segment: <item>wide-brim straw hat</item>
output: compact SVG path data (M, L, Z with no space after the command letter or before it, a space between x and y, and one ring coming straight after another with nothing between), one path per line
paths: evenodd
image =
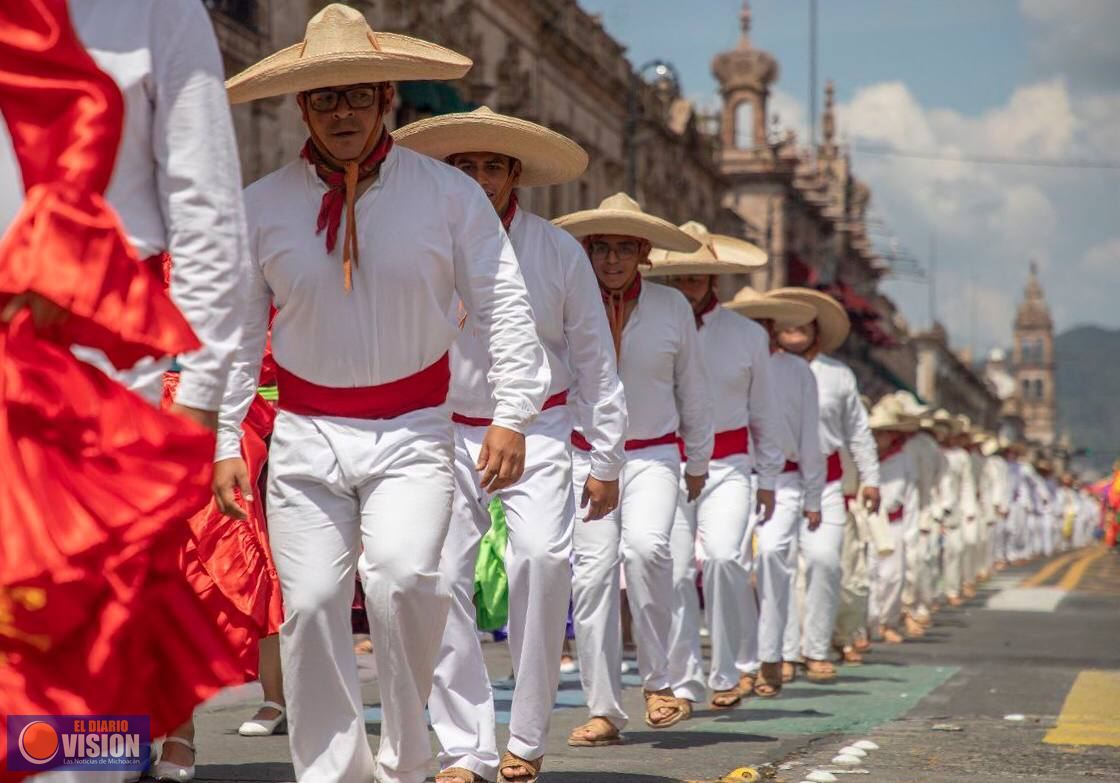
M953 427L952 431L954 435L970 435L972 431L972 421L966 414L958 414L953 419L952 423Z
M484 106L471 112L441 115L417 121L393 132L395 142L441 161L460 153L495 153L517 159L521 164L520 186L529 187L563 184L581 176L590 162L586 151L574 141L543 126L521 119L497 113Z
M931 406L921 403L912 392L905 390L898 390L891 395L899 404L904 415L912 416L921 419L928 416L931 412Z
M981 453L985 456L990 457L995 455L1007 448L1007 445L1003 439L993 436L987 438L980 446Z
M913 416L906 415L898 401L891 397L886 397L872 408L868 420L869 427L873 430L892 431L908 433L916 431L919 426L919 419Z
M453 80L463 77L474 63L470 58L438 45L405 35L372 31L361 11L334 2L314 16L307 24L304 40L270 55L228 80L226 84L231 104L317 89L354 84L420 80Z
M731 301L724 303L723 307L755 320L773 320L780 328L794 328L810 323L816 316L816 310L810 305L792 300L774 297L768 294L762 294L747 285L738 291Z
M643 211L637 201L624 193L618 193L603 200L598 208L574 212L555 219L553 223L578 238L594 235L613 235L630 236L645 239L655 248L684 252L693 252L700 248L700 242L669 222Z
M921 420L921 425L927 428L940 430L947 434L952 432L953 428L953 415L943 408L935 411L932 415Z
M745 240L727 235L711 233L706 226L696 221L691 221L680 226L680 229L700 242L700 248L690 253L677 252L658 249L650 253L650 260L654 267L643 271L645 276L740 274L748 274L765 266L768 261L767 254L760 248Z
M789 298L812 305L816 309L819 338L819 351L828 355L835 351L844 343L851 329L851 323L846 311L835 298L825 293L812 289L800 287L787 287L769 291L770 296Z

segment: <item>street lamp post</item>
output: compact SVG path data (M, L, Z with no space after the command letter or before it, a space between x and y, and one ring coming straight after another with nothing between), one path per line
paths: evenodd
M630 84L627 96L627 116L625 128L625 135L627 155L627 169L626 192L636 198L637 180L637 149L636 138L640 113L639 92L643 84L653 84L663 91L670 91L674 95L680 94L680 79L677 70L671 63L656 58L646 63L630 76Z

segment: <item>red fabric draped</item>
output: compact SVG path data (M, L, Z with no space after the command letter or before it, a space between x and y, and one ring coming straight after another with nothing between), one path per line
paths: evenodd
M703 328L703 317L716 309L719 304L719 299L714 289L709 292L707 300L699 312L694 312L694 316L697 329Z
M191 533L183 554L184 571L191 585L218 622L230 644L237 652L246 677L255 678L258 671L257 643L262 636L278 633L283 614L279 581L269 547L263 496L258 491L248 509L247 520L237 520L221 513L213 500L187 520ZM267 463L268 449L266 441L273 429L275 409L259 395L253 401L242 427L242 456L248 467L251 485L257 486ZM167 373L164 380L164 407L172 404L179 377L177 373Z
M163 289L161 279L137 260L103 194L112 173L123 121L123 100L113 80L96 67L71 26L65 0L24 0L0 4L0 109L9 127L27 191L25 205L0 245L0 304L26 292L45 297L69 312L61 326L36 332L26 311L0 327L0 620L0 713L149 713L153 735L163 734L183 721L199 701L240 678L233 652L179 569L187 529L182 521L206 502L214 435L188 421L160 411L69 353L69 345L99 347L120 368L146 356L160 357L198 347L198 341ZM0 780L17 780L21 774L0 771Z

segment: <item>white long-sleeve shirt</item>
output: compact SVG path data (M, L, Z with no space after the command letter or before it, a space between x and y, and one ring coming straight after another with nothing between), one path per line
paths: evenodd
M124 129L107 198L120 217L131 243L142 259L167 249L173 260L170 294L203 345L199 351L177 357L182 370L176 400L183 405L208 410L218 410L241 332L242 284L247 264L246 235L238 154L224 81L221 57L208 14L198 0L69 0L75 30L99 67L115 80L125 99ZM135 372L117 375L124 383L150 399L160 399L162 367L138 366ZM84 352L80 355L106 368L107 362Z
M513 249L489 200L473 180L448 165L396 145L383 163L377 179L356 201L356 218L360 261L353 271L353 291L344 290L340 242L328 256L322 235L314 233L322 196L328 190L309 163L297 159L248 187L245 193L251 263L243 284L248 295L244 321L245 337L236 358L221 416L218 459L239 454L240 424L255 392L271 303L278 309L272 327L272 350L278 366L318 386L351 388L379 385L410 376L441 359L461 333L453 304L456 292L485 333L491 359L489 378L495 389L494 423L522 433L547 398L550 380L544 352L533 325L531 307Z
M819 434L818 388L815 376L807 362L799 356L778 351L770 357L773 389L782 411L785 426L783 450L788 461L797 463L803 484L804 508L808 511L820 511L821 498L826 481L826 465Z
M880 482L878 457L874 440L868 425L867 414L861 402L855 375L849 367L836 359L822 355L813 359L810 365L817 380L820 410L820 446L826 457L846 446L850 452L858 468L862 486L878 487Z
M648 440L678 432L684 443L686 459L685 470L688 475L703 475L707 473L714 442L713 409L691 306L679 291L660 285L644 283L635 307L623 328L619 372L625 392L628 415L627 440ZM594 299L602 308L601 295L596 291Z
M969 454L961 448L951 447L944 451L947 466L943 475L939 494L942 505L943 521L947 527L958 527L962 522L976 518L978 513L976 487Z
M775 399L770 368L769 339L765 330L753 321L720 306L701 316L702 325L699 331L699 341L714 409L714 425L716 433L749 428L750 436L749 448L753 469L758 475L759 488L772 490L785 462L782 441L780 411Z
M590 459L592 476L605 481L617 479L625 459L624 442L627 425L626 400L616 366L613 343L594 271L582 246L573 236L538 216L519 207L508 230L529 295L536 326L551 372L550 396L570 389L571 408L593 448ZM481 327L470 313L451 351L452 379L449 401L453 411L472 418L493 418L495 405L493 384L487 378L491 363Z
M917 469L911 453L905 448L883 460L880 464L882 482L880 486L881 500L880 508L888 518L902 511L904 518L911 517L910 507L917 502ZM894 524L904 524L904 520L899 520Z
M986 457L983 466L981 487L980 491L984 509L988 523L994 523L998 517L1008 512L1010 505L1010 485L1007 464L1003 458L997 455Z
M918 528L923 531L931 531L935 517L940 515L940 509L937 498L942 475L946 466L941 450L934 438L926 432L918 432L908 439L904 449L909 455L914 468L915 486L916 517Z

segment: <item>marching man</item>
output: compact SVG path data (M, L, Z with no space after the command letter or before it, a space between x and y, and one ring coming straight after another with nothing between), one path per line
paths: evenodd
M890 545L890 554L881 554L882 550L873 547L869 557L869 577L870 585L868 625L873 635L877 635L890 644L902 643L903 593L907 563L907 523L915 520L908 508L917 504L917 486L915 465L905 446L910 435L919 427L918 417L906 415L899 400L888 395L871 410L869 422L877 446L880 470L882 500L879 514L886 517L887 540Z
M416 783L425 779L430 752L425 709L450 601L439 567L454 496L453 439L447 399L450 380L449 350L460 333L455 313L456 294L486 339L495 404L477 465L481 487L494 493L519 479L525 456L524 433L548 397L549 374L516 258L493 206L474 181L444 164L395 145L382 121L394 98L393 80L460 78L472 64L461 55L417 39L373 32L359 11L333 3L310 20L304 41L274 54L235 77L227 85L234 103L294 93L310 135L299 158L247 188L246 194L251 250L245 332L223 408L214 488L226 513L240 513L232 489L251 497L238 451L239 425L255 389L271 304L277 308L271 334L279 397L268 476L269 533L287 614L280 638L292 760L301 782L377 780ZM362 568L366 605L379 672L384 719L377 769L368 746L348 617L356 566Z
M581 514L590 524L618 506L618 479L625 457L626 408L611 337L595 274L582 247L571 235L518 205L517 187L558 185L582 175L589 159L576 143L539 125L482 109L471 113L444 115L411 124L393 134L400 145L448 162L478 182L507 229L516 252L551 372L550 395L539 418L526 430L526 465L521 482L497 492L505 511L509 540L505 563L509 581L509 637L516 683L511 710L509 751L498 760L492 691L477 634L473 597L475 566L480 540L490 526L489 494L479 481L480 450L494 414L493 390L486 377L491 363L480 327L469 311L452 352L451 402L456 429L456 492L449 535L444 546L441 568L452 590L452 602L429 705L434 728L442 746L440 782L455 783L500 779L509 783L535 780L540 772L560 674L556 661L561 655L571 584L570 553L575 512L571 482L571 409L579 413L580 428L592 445L590 472L581 488Z
M570 746L618 745L628 718L621 706L621 647L619 561L623 563L636 638L645 700L645 722L653 729L669 728L690 715L689 703L674 697L668 667L668 648L672 617L673 567L669 544L682 468L677 443L678 432L685 446L684 480L692 503L704 488L713 446L713 415L693 312L686 299L674 289L643 283L638 268L647 263L652 246L680 252L695 252L701 243L668 222L643 212L633 199L621 192L604 200L598 208L569 214L554 222L581 240L599 282L600 298L606 308L629 414L625 445L627 460L621 474L620 505L600 520L577 519L574 532L573 611L582 682L592 719L570 733ZM592 445L579 423L572 434L574 488L580 494L594 468Z
M719 306L714 283L718 274L747 274L766 265L765 253L750 243L728 236L710 233L704 225L691 221L680 228L701 242L701 249L689 254L653 251L653 266L645 278L663 279L685 295L693 309L715 414L715 445L706 486L694 504L688 501L687 487L682 483L672 535L674 582L673 630L670 653L670 672L675 695L695 703L703 700L706 692L702 666L699 599L695 584L697 540L700 544L707 623L711 633L711 668L708 684L713 692L711 707L728 710L741 700L735 659L747 624L756 623L753 603L742 598L749 593L749 572L740 555L752 510L751 462L760 477L757 498L760 519L768 521L774 510L774 486L784 464L780 413L771 388L769 340L764 328Z
M836 671L827 654L839 604L841 576L840 562L846 511L842 485L843 470L839 452L841 447L847 448L856 464L862 487L859 502L874 513L880 505L878 459L854 373L848 366L828 355L842 346L851 328L846 311L834 298L818 291L794 287L771 291L770 295L810 304L817 309L817 319L803 327L784 330L779 337L780 349L806 358L816 378L819 395L821 449L827 459L826 483L821 503L823 522L819 535L801 541L812 541L812 547L801 550L805 563L807 592L805 597L803 630L798 612L790 611L785 642L785 661L794 662L804 656L807 678L815 683L835 680Z
M767 520L759 507L744 538L740 554L744 562L751 562L751 536L757 528L758 555L755 567L758 602L758 622L748 624L741 639L737 664L740 675L740 690L743 695L752 693L765 699L780 693L783 637L788 614L792 611L791 588L796 559L796 542L801 539L807 542L821 531L820 502L825 480L825 463L819 446L817 384L807 362L797 355L777 350L777 339L782 330L810 324L818 315L812 304L763 295L746 286L725 307L758 323L767 333L772 387L781 412L783 471L777 478L774 514Z

